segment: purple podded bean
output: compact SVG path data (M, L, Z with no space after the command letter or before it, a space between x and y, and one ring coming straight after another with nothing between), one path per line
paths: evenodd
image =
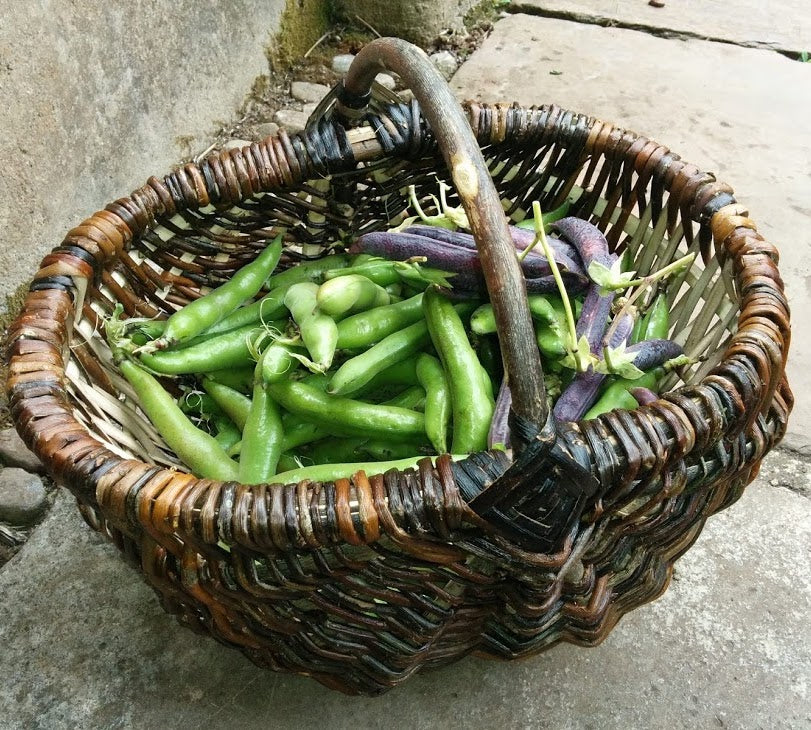
M429 266L456 274L451 282L453 290L460 295L486 293L485 281L478 253L475 249L464 248L419 235L397 232L372 232L361 236L350 246L349 253L371 253L391 259L405 260L415 256L425 257ZM528 293L546 293L558 291L546 260L540 257L528 259L522 261L522 270L526 278ZM584 275L563 270L562 275L566 286L573 292L582 291L589 281Z
M673 340L655 338L642 341L627 348L626 352L634 354L633 364L643 371L660 366L669 361L683 354L683 347Z
M617 314L618 319L617 323L613 324L614 330L608 343L609 347L616 348L623 344L627 344L635 323L635 317L630 311L625 311ZM602 352L602 341L600 345L598 355Z
M497 444L502 444L505 448L509 447L510 438L508 421L512 400L510 389L505 376L502 381L497 398L488 436L488 448L492 448Z
M553 223L551 229L558 232L578 250L581 259L587 271L593 260L607 267L611 266L611 256L606 238L597 227L585 220L573 217L567 217Z
M635 387L629 389L629 393L635 398L640 405L646 405L655 401L660 397L656 393L649 389L644 387Z
M413 225L406 228L401 232L422 236L465 248L476 249L475 238L470 234L434 226ZM575 248L555 237L547 237L555 259L558 265L571 272L585 275L585 271ZM517 251L524 251L533 241L535 236L532 232L509 226L510 233ZM525 261L536 259L546 261L542 248L538 246L527 254Z
M556 418L562 421L572 421L579 420L593 404L596 400L600 386L606 376L590 369L584 373L578 373L556 401L553 411ZM626 352L634 355L633 364L641 370L645 371L659 366L683 353L682 347L672 340L660 339L650 339L628 347Z
M479 299L487 296L486 284L482 275L472 271L462 271L454 275L450 281L452 289L442 288L443 293L448 297L457 301L469 299ZM560 291L554 278L551 274L540 278L525 279L526 290L529 295L544 294L556 294ZM588 279L578 274L562 271L561 276L568 294L575 294L584 290L588 285Z
M409 233L380 231L364 234L357 239L349 249L350 253L369 253L382 255L388 258L398 258L405 259L415 256L424 256L430 266L457 273L464 269L474 269L481 272L481 263L476 249L448 243L424 236ZM522 270L527 278L538 278L548 275L550 271L548 262L542 257L527 258L522 263Z
M608 322L615 294L611 292L604 295L600 293L600 288L597 284L591 283L588 288L581 313L576 324L576 335L578 340L585 335L591 351L596 353L599 347Z
M537 294L552 293L557 294L559 290L553 276L550 274L542 277L526 279L527 294ZM566 290L568 294L572 295L577 294L583 291L587 288L589 280L585 276L575 273L567 271L559 271Z

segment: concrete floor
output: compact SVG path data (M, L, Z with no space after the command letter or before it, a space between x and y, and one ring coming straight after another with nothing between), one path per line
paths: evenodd
M346 698L305 679L262 672L237 653L184 630L160 610L154 596L110 546L84 526L68 495L62 493L50 515L21 552L0 573L0 704L3 728L164 728L213 727L355 728L518 727L561 728L811 728L811 645L808 628L811 611L811 505L811 375L803 365L811 354L810 289L811 163L811 64L802 65L768 50L746 49L727 43L659 38L643 32L520 15L501 20L487 43L464 64L452 83L460 97L539 103L548 102L593 114L664 141L683 156L731 183L766 236L782 249L782 266L794 312L794 339L790 374L798 402L787 447L770 454L757 480L733 507L711 519L696 546L677 564L675 581L663 598L627 616L602 646L591 651L563 645L528 661L505 664L469 659L443 670L418 676L379 700Z

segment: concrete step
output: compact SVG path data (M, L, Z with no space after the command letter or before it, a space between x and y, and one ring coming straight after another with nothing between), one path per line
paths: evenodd
M737 0L733 3L723 0L667 0L662 7L655 7L643 0L513 0L508 8L513 11L574 20L608 26L635 28L657 35L673 37L688 36L786 52L795 53L811 50L811 17L807 0L781 0L777 2L764 2L760 0Z

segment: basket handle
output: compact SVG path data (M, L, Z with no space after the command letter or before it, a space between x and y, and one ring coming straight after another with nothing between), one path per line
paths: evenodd
M447 83L420 48L398 38L379 38L366 45L356 56L337 94L337 111L346 118L356 119L362 116L371 98L371 86L376 75L383 71L395 71L414 93L437 141L468 219L475 239L496 321L500 346L512 393L512 415L522 435L527 441L541 430L549 416L541 363L527 302L526 288L501 202L469 123ZM519 451L527 442L522 439L512 445Z

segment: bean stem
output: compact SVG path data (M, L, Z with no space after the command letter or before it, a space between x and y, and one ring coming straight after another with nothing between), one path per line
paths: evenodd
M576 327L573 310L559 270L545 233L540 204L537 200L532 202L535 227L536 239L540 243L549 264L563 303L568 331L568 338L567 349L572 355L579 371L586 371L588 363L582 363L577 347L577 340ZM531 249L533 244L526 248L524 254Z
M645 277L627 283L626 286L635 286L637 287L624 303L622 307L613 320L610 326L605 333L603 339L603 343L609 342L615 331L622 315L630 311L632 307L635 303L650 286L658 281L691 265L695 258L695 253L690 253L659 270Z

